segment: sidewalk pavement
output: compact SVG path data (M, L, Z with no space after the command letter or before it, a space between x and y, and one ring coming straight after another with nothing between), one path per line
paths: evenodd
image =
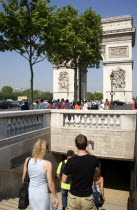
M102 208L99 209L101 210L127 210L127 201L129 194L129 192L116 190L106 189L105 190L105 199L106 199L104 204ZM11 210L18 209L18 198L14 198L16 199L12 199L0 201L0 210ZM61 199L61 193L58 193L59 203L58 210L62 210ZM50 198L52 204L53 199L52 195L50 195ZM29 206L27 209L28 210L30 210Z

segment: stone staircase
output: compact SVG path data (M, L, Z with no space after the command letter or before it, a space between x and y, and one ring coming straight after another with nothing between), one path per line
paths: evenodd
M122 191L117 190L105 189L105 198L106 200L103 206L100 210L127 210L127 201L129 194L128 192ZM18 209L18 198L14 198L16 199L12 199L4 200L0 201L0 209L3 210L11 210ZM61 199L61 193L58 193L59 203L58 210L62 210ZM52 203L53 200L52 195L50 197ZM29 206L27 209L28 210L30 210Z

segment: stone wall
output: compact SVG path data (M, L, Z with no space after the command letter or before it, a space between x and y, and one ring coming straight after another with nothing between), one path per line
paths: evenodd
M67 150L72 149L76 152L76 149L74 139L79 134L83 134L87 136L88 140L92 140L92 144L89 145L92 153L98 157L104 159L114 159L133 162L136 154L134 150L135 144L137 112L133 111L103 110L104 111L94 110L90 111L76 110L34 110L36 111L10 112L0 113L0 187L0 197L13 197L18 195L21 184L21 180L24 158L31 154L32 147L38 138L45 137L50 146L47 158L51 160L53 164L53 172L55 176L57 165L62 159L62 155L66 154ZM27 127L23 124L27 121ZM58 183L56 179L56 183Z
M78 112L73 110L66 111L58 110L53 110L51 117L51 151L53 152L66 153L67 149L72 149L76 151L74 139L79 134L83 134L87 136L88 140L93 141L94 147L93 151L91 147L91 151L97 156L103 158L117 159L126 160L134 160L135 133L136 127L136 112L130 111L98 111L82 111Z
M0 128L1 126L0 133L0 199L5 198L18 196L21 185L22 172L23 168L23 164L26 157L31 156L32 149L33 145L39 138L44 137L49 144L51 149L50 140L50 126L49 111L48 111L47 115L45 109L43 113L42 109L39 113L39 111L9 112L0 113ZM50 155L48 154L47 158L50 158ZM46 116L46 122L45 119L45 114Z

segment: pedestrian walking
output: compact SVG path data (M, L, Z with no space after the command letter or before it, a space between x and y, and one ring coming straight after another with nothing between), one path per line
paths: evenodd
M71 184L70 176L66 181L66 183L61 182L61 186L62 202L62 210L65 210L67 206L68 191L70 190L70 182ZM57 172L57 177L60 179L62 179L62 174L63 176L65 166L68 160L74 156L74 151L72 150L68 150L66 155L67 157L67 159L61 162L60 163L59 165L56 174Z
M104 194L104 179L101 175L101 171L100 167L96 167L94 176L93 181L94 179L93 183L92 188L94 200L95 205L97 209L98 210L99 210L99 208L101 204L103 205L105 199Z
M87 137L81 134L75 138L75 144L77 148L78 153L67 161L62 178L62 181L65 183L69 175L70 177L71 175L71 183L70 190L68 194L68 204L67 209L72 210L89 210L93 209L94 210L96 209L92 193L92 188L93 180L95 169L99 164L97 158L93 155L88 154L86 149L88 145Z
M27 158L24 164L22 182L24 182L25 175L27 170L27 162L28 164L28 172L30 181L29 184L29 200L30 206L32 210L50 210L50 203L48 190L48 186L53 195L54 201L56 204L55 206L57 209L58 205L58 200L53 181L52 176L52 166L51 162L43 160L48 148L45 139L40 139L34 144L32 154L32 158Z

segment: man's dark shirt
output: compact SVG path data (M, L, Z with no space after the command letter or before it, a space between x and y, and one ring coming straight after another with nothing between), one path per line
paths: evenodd
M91 195L92 193L92 188L93 178L95 170L96 167L99 166L99 163L96 157L92 155L86 154L88 155L80 156L76 155L68 160L65 167L64 172L65 175L70 175L72 181L70 191L71 194L80 197L87 197Z
M29 110L29 106L27 105L22 105L21 110Z

